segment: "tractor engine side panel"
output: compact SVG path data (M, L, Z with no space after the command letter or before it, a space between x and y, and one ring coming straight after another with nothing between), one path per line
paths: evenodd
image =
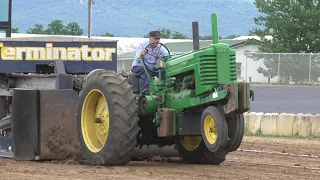
M219 84L228 84L232 83L237 82L236 69L236 64L235 51L231 49L228 45L222 44L217 44L219 45L214 45L195 54L195 72L196 90L196 94L199 95L210 91Z
M195 82L195 90L196 96L204 94L213 91L214 88L218 88L218 85L237 83L236 64L236 57L235 50L231 49L229 45L220 43L218 44L212 45L199 51L195 51L182 56L175 57L170 59L166 62L167 75L166 73L167 78L175 77L177 78L171 86L181 86L181 78L188 76L194 76ZM176 87L176 89L180 89L180 87Z

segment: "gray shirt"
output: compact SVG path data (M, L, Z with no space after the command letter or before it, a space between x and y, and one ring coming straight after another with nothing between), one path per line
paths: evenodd
M152 49L149 45L148 50L147 54L146 54L142 57L146 64L149 69L153 68L156 64L158 56L161 55L165 56L169 55L168 51L164 47L159 44L152 50ZM142 66L142 63L140 59L139 59L141 54L140 54L143 49L145 49L149 43L149 40L146 41L139 44L136 50L136 54L134 60L132 64L133 68L135 66Z

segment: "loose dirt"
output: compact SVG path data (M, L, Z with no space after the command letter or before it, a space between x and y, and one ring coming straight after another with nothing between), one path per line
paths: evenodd
M320 179L320 139L309 140L301 139L271 138L269 137L245 137L243 142L238 151L229 154L226 161L219 166L201 165L193 165L183 164L180 159L176 158L169 159L165 158L152 161L131 161L127 166L117 167L108 167L84 165L71 162L57 163L59 162L18 162L10 159L0 158L0 179L4 180L7 179L13 180L18 179L30 180L34 179L41 180L51 180L55 179L62 180L86 180L93 179L97 180L102 179L120 179L145 180L150 179L154 180L173 179L181 180L200 179L257 179L261 180L268 179L309 179Z

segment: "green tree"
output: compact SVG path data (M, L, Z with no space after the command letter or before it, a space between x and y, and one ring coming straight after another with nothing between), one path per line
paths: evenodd
M255 28L248 34L257 36L262 40L249 40L249 42L259 45L259 49L261 52L274 53L318 53L320 50L319 28L320 20L320 1L302 0L276 0L272 1L266 0L255 0L255 4L260 13L264 13L261 16L254 18L254 22L263 28ZM280 55L280 77L289 80L290 76L294 82L308 80L309 72L308 74L310 56L306 55ZM249 54L249 56L255 60L262 60L266 68L262 67L258 67L258 72L267 77L273 77L278 75L279 55L275 56L273 55ZM312 64L311 71L313 80L320 76L320 64L318 56L312 56Z
M163 28L162 29L158 29L156 30L160 31L161 35L161 38L168 39L170 38L171 34L171 30ZM144 38L148 38L149 37L149 33L145 35L144 34Z
M32 34L41 34L60 35L82 35L84 31L83 30L78 23L74 22L68 23L66 26L64 25L62 20L52 20L48 25L47 29L44 29L43 25L41 24L35 24L35 27L33 28L29 28L29 31L28 29L27 33Z
M52 22L48 24L48 26L47 30L48 34L53 35L66 35L67 30L66 29L64 25L62 20L53 20Z
M13 28L11 29L12 33L19 33L19 28Z
M42 24L35 24L35 27L33 28L28 28L30 29L26 32L29 34L47 34L47 33Z
M64 27L64 32L65 30L64 34L67 35L82 35L84 31L83 30L78 23L74 22L70 22L72 23L68 23L67 26Z
M187 39L189 38L185 35L181 33L177 32L176 32L172 35L172 39Z
M114 37L114 34L107 32L101 35L103 37Z
M161 29L157 29L159 30L161 34L161 38L165 38L166 39L170 38L171 34L171 30L167 29L163 29L165 28Z

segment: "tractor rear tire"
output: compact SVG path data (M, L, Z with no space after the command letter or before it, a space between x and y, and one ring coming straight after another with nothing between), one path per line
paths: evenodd
M225 158L229 151L212 152L208 149L203 140L201 136L184 136L183 138L176 143L176 147L180 156L184 162L191 164L202 164L219 165L225 161Z
M131 87L128 83L127 79L113 71L99 69L93 71L86 77L79 95L79 102L77 115L78 135L83 154L89 164L111 166L120 166L129 163L137 142L137 135L139 131L138 123L139 119L137 113L137 108L135 96L132 91Z
M226 150L230 152L235 151L239 148L242 142L244 134L244 130L245 126L244 118L243 114L238 114L234 113L229 119L228 117L228 125L229 141Z

